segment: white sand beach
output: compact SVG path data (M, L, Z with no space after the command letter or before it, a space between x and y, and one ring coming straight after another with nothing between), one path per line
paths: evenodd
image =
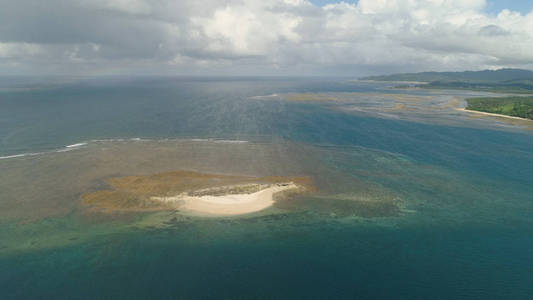
M528 121L533 121L533 120L532 120L525 118L518 117L505 115L492 113L469 110L465 108L456 108L456 110L475 114L488 116L499 117L503 118L519 120Z
M288 183L281 183L269 185L265 185L264 188L256 192L251 193L215 195L192 196L185 193L171 197L151 197L152 200L160 201L169 204L175 203L180 210L189 211L189 212L210 215L235 215L246 214L260 211L269 207L275 202L273 198L276 193L301 188L292 182Z

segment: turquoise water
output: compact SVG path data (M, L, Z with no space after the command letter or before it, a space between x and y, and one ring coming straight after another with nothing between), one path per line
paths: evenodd
M108 78L88 79L34 89L0 90L0 298L93 298L320 299L324 298L439 299L527 299L533 294L533 220L533 137L527 123L515 123L493 118L476 118L447 106L455 97L462 98L476 93L452 91L396 90L385 84L355 82L336 78L296 79L280 78L228 79L206 78ZM279 207L265 213L236 218L194 218L168 212L113 216L86 215L79 207L79 195L100 185L102 179L118 175L141 174L180 169L255 175L310 175L321 193L301 199L295 207ZM353 199L379 199L391 197L400 200L400 214L384 215L351 204ZM336 101L290 101L290 94L319 93ZM396 94L423 97L417 100L394 98ZM414 109L393 109L400 102ZM84 144L65 149L65 145Z

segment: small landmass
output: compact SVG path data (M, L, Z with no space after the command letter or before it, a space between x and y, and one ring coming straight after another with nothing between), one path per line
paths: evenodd
M188 171L176 171L149 175L131 176L110 178L106 181L110 188L87 193L82 196L82 203L91 209L104 212L131 212L177 210L192 214L209 215L237 215L251 213L263 210L271 206L277 198L299 194L313 190L310 179L306 177L257 177L210 174Z

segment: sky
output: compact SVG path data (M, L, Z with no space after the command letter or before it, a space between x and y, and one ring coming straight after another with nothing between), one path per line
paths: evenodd
M533 10L533 1L529 0L492 0L487 2L485 9L486 13L498 13L505 9L516 11L526 14ZM310 2L315 5L319 6L323 6L329 4L338 3L342 1L330 0L311 0ZM354 4L358 2L357 0L346 0L343 2ZM464 1L470 1L466 0Z
M236 76L261 75L300 76L304 75L331 76L356 76L391 73L427 71L454 71L511 68L533 69L533 1L470 0L347 0L343 2L327 0L32 0L0 0L0 75L223 75Z

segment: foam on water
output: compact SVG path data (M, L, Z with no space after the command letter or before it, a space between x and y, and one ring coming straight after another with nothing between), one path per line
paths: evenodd
M64 146L67 148L76 148L81 147L87 145L87 143L85 142L81 142L83 143L78 143L70 145Z
M254 96L248 97L251 99L264 99L275 98L279 97L279 95L275 93L274 94L266 95Z
M65 146L59 149L52 150L48 151L39 152L23 153L5 156L0 156L0 160L19 158L27 157L36 156L52 153L61 153L68 152L83 148L83 147L88 145L89 142L81 142L83 143L78 143L70 145Z
M43 152L41 153L25 153L12 155L6 156L0 156L0 160L7 159L17 158L29 156L34 156L39 155L45 153Z
M135 138L122 139L124 138L119 138L115 139L96 139L77 143L65 146L61 148L48 151L37 152L23 153L4 156L0 156L0 160L34 156L42 155L52 153L61 153L68 152L83 148L93 143L119 142L125 142L130 141L134 142L149 141L153 141L149 139Z

